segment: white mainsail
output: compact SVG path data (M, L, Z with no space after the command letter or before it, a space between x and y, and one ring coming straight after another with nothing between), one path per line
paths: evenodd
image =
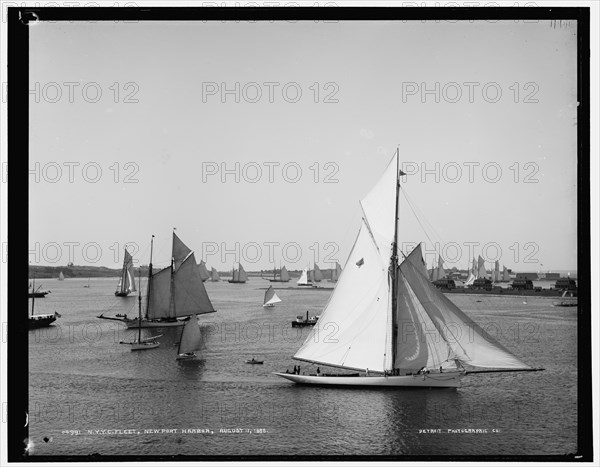
M383 262L388 264L391 254L391 246L394 238L395 222L395 198L396 186L398 182L396 169L397 159L395 155L390 161L382 177L366 196L360 202L364 215L364 219L373 238Z
M510 277L508 269L504 266L503 265L502 281L504 282L508 282L510 281Z
M419 244L402 263L390 272L391 249L382 254L387 244L381 242L391 233L390 244L394 237L393 220L391 231L385 213L395 218L394 209L389 212L387 199L395 200L396 188L395 183L389 183L389 165L383 178L369 194L362 204L365 217L341 277L320 318L294 357L298 360L350 369L380 372L395 370L407 371L418 370L424 366L453 368L456 360L472 366L503 369L526 369L530 368L489 336L429 281ZM391 280L395 275L397 297L395 315L392 304ZM397 167L395 159L392 166Z
M466 286L471 285L473 284L476 278L477 270L477 268L475 258L473 258L473 261L471 269L467 272L469 272L468 277L465 283Z
M61 281L64 280L64 276L62 271L60 271L58 279L59 280Z
M334 366L356 369L367 369L378 371L383 371L385 367L386 343L387 328L389 324L390 298L388 279L388 264L383 262L378 249L371 236L364 221L340 278L323 312L302 346L295 355L296 359Z
M276 303L281 302L281 300L277 295L274 290L272 286L271 286L266 290L265 294L263 307L264 306L270 306Z
M198 350L201 350L202 346L202 339L199 324L196 316L192 315L183 327L179 345L178 354L184 354L191 353Z
M135 281L133 273L133 259L129 252L125 249L123 266L119 283L117 287L118 288L117 293L124 294L128 294L137 290L135 285Z
M309 284L308 279L308 275L307 268L306 268L302 270L301 276L297 282L298 285L307 285Z

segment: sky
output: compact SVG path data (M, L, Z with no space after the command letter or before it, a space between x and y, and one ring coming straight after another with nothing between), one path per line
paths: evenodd
M224 271L240 261L249 271L283 266L299 270L317 261L322 269L345 261L357 235L361 216L359 201L375 185L397 148L404 172L400 209L399 238L403 252L422 241L428 266L442 253L446 267L466 268L475 254L520 272L576 270L577 235L576 194L577 167L576 22L475 22L199 22L77 23L41 23L31 28L30 65L29 257L31 264L120 266L126 244L140 265L149 263L151 235L155 235L153 262L161 267L169 263L172 230L208 265Z

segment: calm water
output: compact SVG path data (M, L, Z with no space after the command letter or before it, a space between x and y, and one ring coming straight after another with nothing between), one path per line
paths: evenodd
M364 455L437 454L441 455L562 454L576 452L577 427L576 308L553 308L552 299L512 297L450 295L454 302L525 362L547 371L531 373L480 374L465 377L461 389L367 390L299 387L270 373L295 366L292 357L311 328L291 328L291 321L299 314L319 314L331 291L305 290L279 290L283 302L268 310L261 307L267 281L253 277L247 284L205 283L217 312L199 317L206 345L197 364L183 364L175 361L180 329L143 330L145 335L162 333L160 348L136 353L117 342L135 337L117 322L96 319L97 314L137 313L137 297L114 298L116 279L92 279L87 289L88 279L42 280L42 288L53 291L45 298L36 300L36 313L60 311L59 325L29 332L30 438L34 444L33 455L85 455L95 453L106 455L282 455ZM448 429L488 429L488 434L448 433ZM265 360L264 365L244 364L251 357ZM93 430L123 430L123 433L101 433ZM304 372L316 367L300 363ZM190 428L209 432L184 433ZM442 433L422 433L428 428Z

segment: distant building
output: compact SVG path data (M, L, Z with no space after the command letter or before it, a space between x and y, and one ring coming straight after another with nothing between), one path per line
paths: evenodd
M545 280L551 281L555 281L561 278L559 273L546 273L545 276Z
M527 273L517 273L516 278L517 279L524 279L533 281L534 280L538 280L539 278L537 273L533 272L529 272Z
M491 280L484 278L477 278L470 287L473 289L480 289L491 290L493 286Z
M511 286L513 289L522 290L533 290L534 286L532 280L525 278L518 278L518 277L512 282ZM537 278L537 273L536 276Z
M434 281L433 283L437 288L444 289L455 289L456 287L455 281L451 279L445 278Z
M555 285L555 289L565 290L574 291L572 290L577 290L577 284L575 280L568 277L564 278L560 278L556 281Z

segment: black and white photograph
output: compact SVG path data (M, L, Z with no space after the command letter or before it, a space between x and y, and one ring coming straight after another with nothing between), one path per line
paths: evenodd
M393 2L371 5L348 2L203 2L167 5L103 1L90 3L2 4L2 447L2 462L55 464L79 462L116 466L123 462L325 462L502 462L591 463L598 458L598 344L598 50L598 4L471 3ZM17 294L28 279L28 297Z

